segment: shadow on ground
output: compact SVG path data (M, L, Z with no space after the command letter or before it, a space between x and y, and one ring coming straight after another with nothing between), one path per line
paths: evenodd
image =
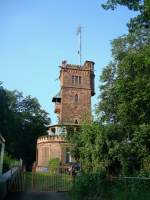
M7 196L5 200L69 200L67 193L61 192L30 192L28 193L20 192L18 193L11 193Z

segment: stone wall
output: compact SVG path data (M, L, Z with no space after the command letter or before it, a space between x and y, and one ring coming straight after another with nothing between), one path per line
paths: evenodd
M64 150L67 145L68 147L68 144L65 140L64 142L64 137L60 136L43 136L39 138L38 137L37 146L37 152L36 165L39 166L48 166L49 160L55 158L59 158L61 162L61 164L64 164L65 162L65 154Z
M80 67L75 65L67 65L61 69L60 75L61 85L61 103L60 118L60 122L65 123L76 123L74 122L80 123L85 113L87 118L87 115L90 120L91 116L91 97L93 88L94 87L90 84L95 82L94 81L90 79L94 79L93 64L94 66L93 62L88 61L86 62L85 62L84 66ZM93 74L93 76L90 75ZM77 82L76 80L77 77Z

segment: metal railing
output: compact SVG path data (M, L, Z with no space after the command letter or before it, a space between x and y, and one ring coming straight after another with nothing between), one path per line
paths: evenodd
M55 168L51 168L46 170L48 171L40 172L42 171L38 172L32 173L32 190L35 191L68 191L71 189L73 181L73 178L71 173L69 173L68 168L62 167L59 167Z
M72 172L71 174L68 170L68 167L59 167L50 169L45 167L46 166L39 166L38 169L34 170L32 171L34 172L22 172L22 173L15 176L15 179L12 179L13 184L11 183L10 182L11 188L11 192L22 192L20 191L29 192L33 192L52 191L70 191L73 183L73 179Z
M4 173L0 178L0 199L4 199L9 192L14 191L19 191L23 189L21 189L22 185L21 183L22 177L21 179L22 171L22 166L12 166L10 170Z

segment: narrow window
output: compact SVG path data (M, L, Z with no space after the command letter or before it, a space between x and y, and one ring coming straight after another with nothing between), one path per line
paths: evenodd
M79 76L79 84L81 84L81 76Z
M77 93L75 96L75 102L78 102L79 98Z
M49 148L47 147L43 147L42 150L42 162L44 162L44 163L48 161L49 157Z
M78 122L79 121L75 120L75 124L78 124Z
M68 147L66 147L65 152L65 163L70 163L72 159L71 160L71 155L70 148Z
M75 76L75 84L78 84L78 76Z
M75 76L72 76L72 84L74 84L75 80Z

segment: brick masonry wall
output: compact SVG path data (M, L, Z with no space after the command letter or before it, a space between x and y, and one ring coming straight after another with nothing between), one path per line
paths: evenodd
M78 122L79 123L80 123L82 119L84 114L87 113L88 113L89 116L91 116L91 107L90 90L81 89L73 88L62 88L62 110L61 121L64 122L69 123L67 122L74 123L76 119ZM76 93L78 96L78 100L79 101L75 102L75 97Z
M85 114L90 118L91 118L91 78L90 74L91 72L88 66L84 67L86 68L76 68L78 67L72 68L67 67L61 69L60 79L61 81L61 106L60 121L63 123L75 123L76 120L80 123L82 119ZM80 76L81 78L81 84L78 84L72 83L72 76ZM78 100L76 103L75 99L75 95L78 95Z

